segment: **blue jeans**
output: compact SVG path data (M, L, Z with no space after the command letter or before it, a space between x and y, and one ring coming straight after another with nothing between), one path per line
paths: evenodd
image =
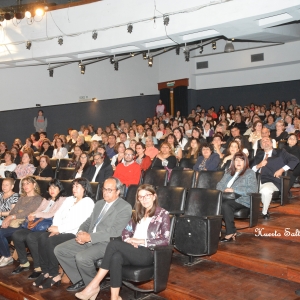
M1 228L0 231L0 252L1 256L8 257L12 256L11 255L7 238L11 237L14 232L20 229L21 229L21 227L17 228L7 227L9 228Z

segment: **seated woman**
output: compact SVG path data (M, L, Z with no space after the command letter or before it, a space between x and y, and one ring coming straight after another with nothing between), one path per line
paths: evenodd
M101 266L96 276L82 292L74 294L78 299L91 299L95 300L100 290L99 284L109 271L110 273L111 295L111 299L116 300L120 300L119 292L122 285L122 265L126 265L147 266L153 264L154 260L153 252L148 248L156 246L167 246L170 233L170 222L169 213L157 205L157 196L154 187L148 184L142 184L137 190L135 208L131 220L122 233L122 241L116 240L110 242L107 247L105 253Z
M1 225L5 217L7 217L12 209L13 209L19 198L19 195L13 191L14 185L14 179L12 178L4 178L2 182L2 192L0 192L0 225Z
M244 146L242 136L238 136L234 138L234 141L238 142L241 150L243 152L248 156L249 156L249 152L247 148Z
M48 157L52 157L53 155L53 146L52 148L51 143L49 139L44 139L41 146L40 151L39 157L38 155L36 158L38 161L42 155L47 155Z
M193 170L196 171L217 171L218 166L220 161L220 158L218 154L213 152L215 151L214 150L213 145L205 143L206 144L203 144L200 151L201 155L197 160L195 165L193 166Z
M32 133L30 137L32 141L33 146L37 149L39 149L39 140L40 138L39 133L35 132L37 133Z
M74 150L71 161L68 163L67 167L72 168L76 167L77 163L79 162L79 158L82 153L83 153L80 147L75 145Z
M158 150L154 145L153 140L151 137L146 137L145 141L146 139L145 145L146 147L145 154L150 157L151 160L153 160L156 155L157 155L159 151ZM134 147L133 149L135 149Z
M285 130L285 125L283 120L279 120L278 122L277 120L276 126L275 124L276 129L275 131L271 131L270 136L273 140L274 138L276 142L278 142L282 140L287 140L289 136L289 135Z
M187 152L184 157L187 158L198 158L198 157L200 153L200 146L201 148L200 141L196 138L191 138L190 143L189 150L188 148Z
M267 119L267 123L265 123L264 127L268 128L270 131L275 129L275 120L274 116L270 114L266 119Z
M210 122L206 122L203 128L203 135L206 139L210 137L213 137L214 133L214 130L212 128L212 124Z
M261 138L262 137L261 134L263 126L263 122L260 120L254 122L252 132L250 135L248 139L248 141L252 143L252 148L254 151L254 157L256 154L257 149L258 145L258 142Z
M227 147L227 152L220 163L218 169L219 170L223 171L229 169L230 165L231 165L232 159L235 153L241 151L240 144L236 141L231 141L229 144L228 149Z
M142 142L138 142L135 147L136 155L135 161L140 165L141 169L141 170L146 171L151 165L151 160L149 156L145 155L145 146Z
M31 245L31 255L33 260L34 266L34 272L27 279L34 279L38 277L41 273L39 258L38 239L45 231L38 231L34 232L26 228L27 229L23 228L13 233L12 237L15 248L17 252L20 264L11 274L18 274L29 269L30 264L27 258L27 250L26 252L27 243ZM52 218L56 212L61 206L66 198L64 195L64 187L58 179L54 179L49 182L47 190L48 190L48 199L44 198L41 204L36 211L31 212L28 216L28 221L33 221L37 218Z
M149 127L146 131L146 135L144 137L141 142L145 144L146 140L146 137L148 137L152 138L154 145L157 145L158 143L158 141L155 135L153 130L150 128Z
M43 154L40 158L39 165L33 174L34 177L39 180L50 180L54 177L54 173L52 168L50 164L50 160L48 156L44 155Z
M90 158L91 159L92 159L94 154L97 153L97 148L98 148L100 144L99 145L99 141L95 140L91 140L90 148L88 154Z
M134 149L135 149L135 147L137 143L138 142L134 139L130 140L129 144L129 148Z
M94 173L94 168L90 163L90 161L87 154L86 153L82 153L80 156L79 162L78 162L72 177L73 179L76 178L85 178L89 181L91 181L93 177Z
M7 144L4 142L0 142L0 159L3 159L5 155L5 153L7 150Z
M21 148L21 152L23 152L30 148L35 152L36 150L37 152L37 148L34 146L32 141L31 138L27 138L24 146Z
M166 141L171 145L173 153L174 153L178 161L180 161L183 155L181 146L178 143L173 133L171 133L166 137Z
M19 155L19 150L18 148L13 146L10 151L12 153L13 157L13 158L12 162L17 165L20 164L21 160L20 153Z
M15 171L16 174L18 179L21 179L27 176L33 175L35 168L33 164L33 159L32 152L31 154L28 150L23 153L23 154L21 162L16 168Z
M159 168L164 169L162 168L172 169L176 167L177 163L177 159L172 150L172 146L167 142L163 142L160 146L160 151L154 159L152 163L152 168Z
M125 144L122 142L120 142L116 144L115 148L115 152L117 152L117 154L112 157L111 162L111 163L113 170L115 170L117 165L122 162L124 161L124 155L126 148Z
M56 212L54 216L52 226L48 228L48 232L44 232L36 239L27 239L27 244L31 252L39 253L39 262L42 274L34 281L33 285L44 289L49 288L54 285L59 285L61 281L61 276L58 271L59 268L59 264L54 253L54 248L58 245L64 242L75 238L80 226L92 213L94 206L94 202L91 198L92 194L91 186L87 179L83 178L78 178L73 181L73 196L67 197L61 206Z
M43 199L40 195L40 189L37 183L33 177L29 176L22 179L21 184L21 196L15 206L10 212L8 216L6 217L2 223L2 227L0 230L0 253L2 257L0 260L0 268L13 263L13 259L11 255L7 238L12 236L14 232L21 229L21 225L26 216L37 209L40 205Z
M69 158L68 156L68 152L67 148L64 147L64 143L62 138L61 137L57 137L55 140L54 145L54 149L53 153L52 158L57 159Z
M206 138L203 138L201 134L201 129L197 128L193 128L191 136L188 140L188 141L185 146L184 149L185 150L189 150L191 141L193 138L197 138L195 139L199 140L200 144L206 143Z
M15 162L14 164L13 161L14 157L12 153L10 151L6 151L4 158L5 163L1 163L0 168L0 178L5 178L5 171L11 171L11 172L15 170L16 166Z
M173 130L173 133L177 142L181 149L181 150L185 150L184 149L188 141L184 136L183 138L183 135L180 129L180 127L179 129L178 127Z
M220 242L228 242L232 241L236 239L236 230L234 220L234 211L237 209L246 208L244 207L250 208L250 198L248 193L257 193L258 189L256 177L255 172L249 168L248 158L245 153L239 151L234 155L232 160L233 162L230 167L225 173L221 181L217 184L216 189L225 192L234 193L239 194L238 198L234 199L223 199L222 204L222 213L226 228L226 236Z

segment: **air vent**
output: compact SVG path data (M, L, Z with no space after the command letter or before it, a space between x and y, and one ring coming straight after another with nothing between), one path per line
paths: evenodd
M264 60L264 53L259 53L261 54L257 54L251 55L251 62L265 61Z
M208 68L208 61L205 61L201 62L197 62L197 69L203 69Z

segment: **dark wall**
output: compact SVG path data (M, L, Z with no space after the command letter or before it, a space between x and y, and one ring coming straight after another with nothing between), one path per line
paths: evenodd
M217 112L220 105L224 105L226 109L229 104L246 106L252 102L256 104L268 104L276 100L285 101L290 100L294 98L298 99L298 103L300 103L300 80L296 80L294 81L278 82L274 83L254 85L233 87L201 90L189 90L189 112L199 104L204 108L207 109L214 106Z
M67 128L72 127L78 130L81 125L93 124L95 127L100 126L106 126L113 122L118 123L120 119L130 122L135 118L139 122L143 122L148 116L153 116L160 95L149 95L145 96L132 97L93 102L76 103L43 107L44 114L48 119L48 126L47 130L48 136L51 140L54 133L67 134ZM33 108L5 111L0 112L0 126L1 130L0 141L6 141L10 147L15 137L19 137L24 142L26 138L35 131L33 124L34 117L37 115L39 108Z

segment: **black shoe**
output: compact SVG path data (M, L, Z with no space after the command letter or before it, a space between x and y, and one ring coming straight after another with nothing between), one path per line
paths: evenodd
M85 284L83 280L81 280L76 283L68 287L67 288L66 290L70 292L76 292L84 288L85 288Z
M38 271L34 271L28 278L29 279L35 279L39 277L42 272Z
M263 213L263 219L265 220L269 220L270 219L270 215L267 211L267 214L264 215Z
M13 270L11 274L18 274L24 271L28 271L29 269L29 267L21 267L20 265L14 270Z
M236 234L232 234L232 236L231 237L227 239L224 237L224 238L219 241L221 242L229 242L237 240L236 239Z
M296 295L300 296L300 290L296 290L295 293Z

